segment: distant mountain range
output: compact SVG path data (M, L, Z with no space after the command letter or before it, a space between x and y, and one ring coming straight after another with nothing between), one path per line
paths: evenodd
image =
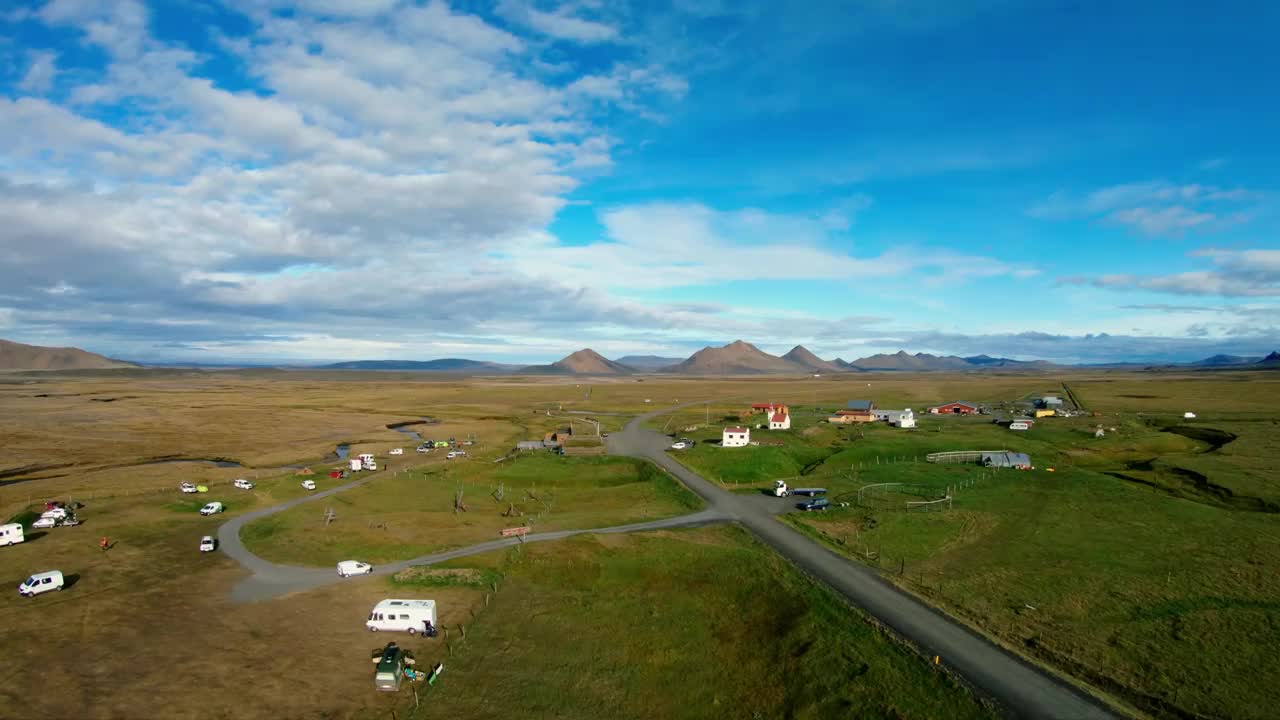
M320 369L347 370L416 371L455 372L481 374L514 372L522 366L455 358L447 358L427 361L384 360L376 361L349 361L320 366Z
M590 349L581 349L551 364L526 366L457 358L424 361L376 360L339 362L310 368L324 370L385 371L410 371L486 375L514 374L533 375L578 375L597 376L655 373L701 375L804 374L875 372L961 372L997 369L1038 370L1067 367L1107 369L1280 369L1280 351L1263 357L1220 354L1189 363L1116 363L1070 366L1057 365L1043 360L1025 361L982 355L963 357L914 353L878 354L848 362L840 358L824 360L799 344L782 356L772 355L741 339L723 346L703 348L685 359L656 356L626 356L611 360ZM26 345L0 339L0 370L68 370L126 368L139 366L75 348L54 348Z
M138 367L134 364L111 359L101 355L70 347L48 347L29 345L0 339L0 370L72 370L126 368Z

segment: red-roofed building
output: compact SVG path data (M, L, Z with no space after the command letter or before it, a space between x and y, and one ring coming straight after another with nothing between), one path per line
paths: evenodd
M789 430L791 427L791 419L789 413L789 409L784 406L777 406L769 418L769 430Z
M747 445L750 441L750 432L748 428L739 426L737 427L727 427L722 430L722 447L742 447Z
M779 406L772 403L756 403L751 405L751 414L765 413L772 414L774 411Z

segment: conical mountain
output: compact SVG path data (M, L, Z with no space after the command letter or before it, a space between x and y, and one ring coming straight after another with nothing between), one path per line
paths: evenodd
M781 358L814 370L839 371L844 369L835 362L823 360L810 351L802 345L797 345Z
M607 375L626 374L633 372L632 369L608 359L588 348L577 351L556 362L549 365L526 367L518 372L529 374Z
M750 374L807 372L809 367L764 352L741 339L721 347L707 347L695 353L689 358L671 368L672 372L694 374Z

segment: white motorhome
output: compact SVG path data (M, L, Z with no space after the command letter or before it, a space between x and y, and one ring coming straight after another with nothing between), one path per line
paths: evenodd
M349 459L349 467L350 471L355 472L361 471L363 468L363 462L359 459Z
M0 546L10 545L24 542L24 534L23 525L19 523L11 523L0 525Z
M33 574L18 586L18 591L21 595L29 597L46 592L61 590L65 584L64 577L61 571L56 570Z
M371 631L406 631L411 634L422 632L429 621L434 628L436 624L436 602L431 600L384 599L374 606L365 625Z
M369 454L360 454L358 458L363 467L364 470L377 470L377 465L373 454Z

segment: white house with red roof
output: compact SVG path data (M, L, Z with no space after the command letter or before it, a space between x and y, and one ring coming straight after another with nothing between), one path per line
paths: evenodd
M787 406L783 405L778 405L769 416L769 430L789 430L791 427L791 418Z
M750 440L750 432L748 427L736 426L734 427L725 427L722 432L722 447L743 447L749 444Z

